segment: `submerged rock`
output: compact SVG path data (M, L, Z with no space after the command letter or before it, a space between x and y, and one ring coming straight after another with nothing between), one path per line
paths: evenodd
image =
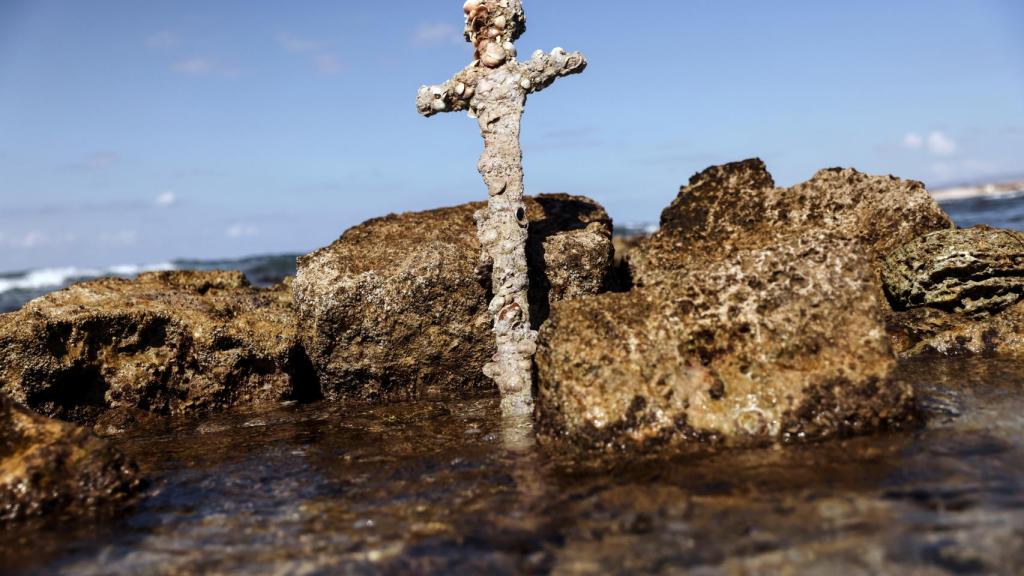
M4 395L0 393L0 524L51 513L80 513L91 512L101 506L123 503L141 487L142 483L136 465L108 443L73 425L46 418L17 405Z
M737 250L769 245L779 237L789 236L803 230L823 231L838 237L856 240L875 265L898 247L923 234L952 228L952 222L927 192L923 184L887 176L869 176L855 170L834 168L820 171L809 181L790 188L778 188L760 158L710 168L694 176L662 214L661 227L652 237L634 247L628 258L634 281L640 285L655 282L666 273L699 265L703 261L725 258Z
M894 309L900 311L920 307L930 307L975 317L984 317L998 312L1019 301L1024 293L1024 235L1008 230L978 226L969 229L947 230L926 235L901 247L887 258L882 269L882 279L886 294Z
M0 316L0 387L15 400L48 416L90 424L115 412L119 414L194 414L238 406L269 404L315 397L319 390L297 337L294 317L287 289L261 290L251 287L240 272L162 272L143 274L137 280L106 279L82 283L31 302L16 313Z
M564 440L586 447L650 449L655 446L710 443L742 444L858 433L902 424L913 416L913 395L910 387L889 377L894 360L884 328L871 266L854 241L834 239L825 230L787 238L766 247L738 250L721 260L662 275L660 281L623 294L609 294L556 304L548 324L542 328L536 362L539 386L537 403L538 433L545 442Z
M373 219L347 231L335 243L300 259L293 290L305 346L320 376L327 398L391 399L472 393L494 386L480 372L496 351L488 308L490 273L479 269L480 251L473 215L484 203L473 203L460 206ZM604 291L611 281L612 259L611 222L601 205L581 196L544 195L526 200L530 225L527 253L530 269L531 320L538 326L547 318L549 303Z

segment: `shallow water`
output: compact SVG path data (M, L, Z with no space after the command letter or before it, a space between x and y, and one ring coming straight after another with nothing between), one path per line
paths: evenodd
M651 573L734 574L813 573L844 574L901 573L921 574L1022 573L1024 560L1024 364L1006 360L928 361L904 364L902 371L916 382L929 423L919 430L821 444L688 456L601 469L548 458L535 448L506 450L496 400L486 399L449 404L417 403L386 407L295 406L260 414L236 414L194 422L159 424L115 438L155 479L132 512L118 519L33 527L0 535L3 565L9 573L119 574L232 573L258 574L395 573Z

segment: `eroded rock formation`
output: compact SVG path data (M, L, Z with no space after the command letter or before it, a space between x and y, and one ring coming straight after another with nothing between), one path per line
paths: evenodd
M963 314L972 317L984 317L998 312L1019 301L1024 293L1024 234L1008 230L978 226L970 229L947 230L926 235L901 247L887 258L882 269L882 278L886 293L895 310L906 310L925 306Z
M563 441L589 447L646 449L653 445L738 444L826 437L901 426L915 415L912 389L889 375L895 361L882 317L886 307L878 279L879 264L893 249L924 233L952 228L952 223L919 183L839 169L822 170L809 182L787 189L777 188L760 159L710 168L695 176L663 214L661 230L635 244L627 258L636 287L629 293L603 295L555 305L548 325L542 329L537 360L539 384L538 431L547 443Z
M710 168L694 176L662 214L660 229L647 240L634 247L629 256L634 282L647 285L675 269L687 269L700 260L723 258L739 249L768 245L778 238L809 229L827 232L837 237L856 240L875 266L897 248L921 235L954 227L951 220L929 195L922 183L886 176L870 176L851 169L836 168L819 171L811 180L790 188L777 188L762 160L753 159Z
M663 445L718 443L739 444L826 437L900 425L913 416L911 388L887 376L894 362L885 331L871 268L854 243L812 233L788 238L775 245L736 251L729 258L665 276L659 282L622 294L610 294L557 304L548 324L542 329L537 360L539 382L538 431L548 441L564 439L587 447L648 449Z
M46 514L67 513L90 513L102 507L123 504L143 485L137 467L107 442L76 426L43 417L17 405L0 393L0 524Z
M982 355L1018 355L1024 353L1024 303L1020 302L1024 289L1024 235L1013 231L979 226L974 228L941 231L918 238L895 251L884 263L881 276L886 294L892 307L887 319L897 352L908 356L931 353L949 356Z
M31 302L20 311L0 316L0 383L5 394L45 415L86 424L134 413L176 415L209 412L235 406L255 406L316 397L320 392L298 339L288 289L260 290L251 287L240 272L160 272L141 275L137 280L106 279L82 283Z
M496 353L491 323L490 271L478 269L480 249L474 215L485 204L473 203L460 206L374 219L346 231L338 241L301 259L293 287L305 347L317 369L327 398L394 399L464 395L495 388L480 372ZM603 208L587 198L563 195L544 195L526 200L529 235L526 246L530 275L531 318L537 328L547 317L550 302L601 292L608 284L612 261L611 222Z
M971 356L1024 356L1024 303L1018 303L994 315L972 318L956 312L950 312L935 308L921 307L903 311L887 310L886 323L896 353L903 358L924 355L933 355L954 357Z

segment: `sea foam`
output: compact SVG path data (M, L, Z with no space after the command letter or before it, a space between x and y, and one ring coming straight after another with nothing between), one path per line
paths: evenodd
M121 265L104 268L89 268L67 267L43 268L20 273L8 274L0 278L0 294L15 290L39 290L62 287L74 281L109 276L121 276L128 277L137 275L144 272L174 270L176 266L169 262L144 265Z

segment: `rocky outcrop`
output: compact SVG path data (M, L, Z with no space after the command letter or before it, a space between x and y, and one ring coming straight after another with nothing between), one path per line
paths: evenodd
M351 229L331 245L300 259L293 290L305 346L320 376L327 398L392 399L470 394L494 386L480 371L496 352L488 308L490 272L479 268L480 250L473 214L483 206L480 202L460 206L374 219ZM527 252L530 273L531 320L538 326L548 317L549 303L601 292L609 285L612 261L611 222L603 208L587 198L562 195L544 195L526 200L530 224Z
M911 388L888 377L894 361L885 332L871 268L854 241L838 240L823 232L793 236L771 246L734 251L728 258L690 270L678 270L655 283L621 294L608 294L557 304L541 335L536 364L539 383L537 406L539 436L548 443L563 441L590 448L647 449L663 445L740 444L827 437L900 425L914 416Z
M894 310L902 311L920 307L930 307L978 318L994 314L1019 301L1024 293L1024 234L1008 230L978 226L970 229L947 230L930 234L904 245L887 258L882 269L883 286Z
M898 353L905 356L932 354L947 356L1018 355L1024 353L1024 303L1020 302L1024 289L1024 235L1013 231L980 226L968 229L941 231L921 237L896 250L884 263L881 276L884 289L892 308L887 315L887 325Z
M896 353L903 358L924 355L932 355L956 357L975 356L1024 356L1024 303L1018 303L994 315L972 318L959 313L928 307L921 307L903 311L887 311L886 324Z
M698 265L700 261L723 258L738 250L769 245L777 239L805 230L823 231L840 238L856 240L875 265L900 246L923 234L952 228L952 222L928 194L923 184L887 176L869 176L855 170L834 168L820 171L809 181L791 188L777 188L761 159L753 159L710 168L694 176L662 214L660 230L649 239L634 247L629 257L633 280L638 284L654 283L664 274Z
M181 415L214 411L234 406L264 405L318 396L318 386L298 340L288 289L262 290L252 288L240 272L161 272L144 274L135 280L105 279L79 284L33 301L18 312L0 316L0 383L2 390L17 401L48 416L90 424L116 413Z
M647 449L653 445L741 444L827 437L900 426L915 416L912 389L889 375L895 360L884 325L885 304L877 274L882 260L894 249L924 233L952 228L952 223L919 183L839 169L822 170L806 183L787 189L777 188L762 162L756 159L711 168L693 177L663 214L659 231L633 246L627 258L635 288L626 294L609 294L558 304L541 334L537 358L539 435L545 442L567 441L581 446Z
M124 504L142 485L137 467L107 442L76 426L40 416L16 404L0 393L0 524L46 514L71 513L88 513L104 506Z

